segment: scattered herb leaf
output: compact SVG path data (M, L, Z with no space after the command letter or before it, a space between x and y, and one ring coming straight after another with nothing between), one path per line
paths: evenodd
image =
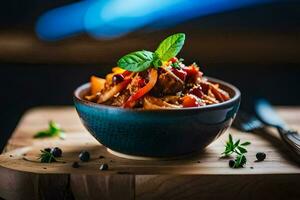
M245 142L240 145L242 146L246 146L252 144L249 142Z
M54 122L55 121L50 121L48 125L48 129L46 130L41 131L37 132L34 136L34 138L40 138L49 137L53 137L58 136L63 139L65 138L65 134L63 130L61 129L59 124Z
M55 162L57 161L51 152L45 151L46 150L41 150L41 154L39 158L38 158L41 162L42 163L48 163Z
M225 155L225 157L230 155L234 153L236 154L235 160L230 160L229 162L229 166L232 168L240 168L244 166L246 164L247 160L245 154L246 152L247 154L247 150L245 147L251 144L251 143L247 141L248 142L241 143L240 139L234 142L234 141L231 134L229 134L228 140L226 143L224 152L221 154Z
M234 168L240 168L244 166L246 164L247 160L245 155L243 154L238 154L235 159L235 163L233 167Z
M240 145L240 140L238 140L235 142L234 142L231 134L229 134L229 137L227 142L226 143L224 152L222 154L226 157L232 154L233 153L235 153L239 155L246 153L247 151L245 147L246 146L250 145L252 143L248 142L245 142L241 144Z
M180 63L181 64L183 60L181 57L180 59L175 62L171 64L172 67L176 69L181 69Z

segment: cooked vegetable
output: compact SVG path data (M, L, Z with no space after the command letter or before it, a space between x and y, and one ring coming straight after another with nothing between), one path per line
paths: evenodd
M129 79L127 79L122 82L114 86L99 96L98 101L96 102L101 103L102 103L106 101L111 98L122 90L129 84L131 80Z
M104 89L106 81L107 80L94 76L92 76L91 79L91 94L94 95L98 93L99 92Z
M170 36L161 42L157 49L153 52L144 50L131 53L124 56L118 61L118 67L114 67L111 73L107 75L104 80L95 76L91 77L91 92L85 96L87 100L101 104L126 108L160 109L162 108L166 109L192 107L199 107L218 103L226 101L230 99L230 95L217 84L209 82L204 76L197 64L185 65L182 58L178 59L176 56L183 46L185 38L183 32Z
M125 103L123 107L126 108L131 108L135 105L137 100L146 94L153 88L157 81L157 70L153 69L152 68L149 74L149 81L145 86L140 89L135 93L131 96L129 98L126 103Z

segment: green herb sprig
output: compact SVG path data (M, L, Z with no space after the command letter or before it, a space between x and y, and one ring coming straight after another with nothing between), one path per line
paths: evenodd
M251 143L247 141L247 142L240 143L240 140L234 141L231 134L229 134L229 137L227 142L226 143L224 152L221 154L225 157L227 157L234 153L236 154L236 155L235 159L230 161L229 163L232 168L240 168L244 166L246 164L247 160L245 154L247 151L246 146L250 145ZM231 166L231 161L234 164L232 165Z
M233 153L235 153L239 155L246 153L247 153L247 149L245 147L251 144L250 142L245 142L240 144L240 140L238 140L235 142L234 142L231 134L229 134L229 138L227 142L226 143L224 152L222 154L226 157L230 156Z
M37 159L39 159L41 163L46 163L57 162L57 161L52 153L44 150L40 150L41 152L41 154L39 158Z
M171 64L172 67L176 69L181 69L180 64L185 60L181 58L175 62Z
M246 164L247 160L245 155L243 154L239 154L241 155L237 155L234 161L235 161L235 163L233 167L234 168L240 168L244 166Z
M50 121L48 125L48 129L37 132L34 136L34 138L38 138L53 137L58 136L62 139L65 139L65 133L61 128L59 124L54 122L55 121Z
M157 68L161 66L164 61L168 61L169 59L174 57L179 53L182 48L184 44L185 38L185 34L183 33L178 33L168 37L164 40L163 40L155 51L156 52L147 51L145 50L133 52L122 57L117 63L119 67L129 71L136 72L140 72L145 70L153 66Z

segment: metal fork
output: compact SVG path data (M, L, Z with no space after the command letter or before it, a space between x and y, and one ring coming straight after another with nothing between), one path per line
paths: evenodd
M233 123L233 127L234 127L244 132L252 132L262 129L267 126L259 119L254 115L251 115L243 111L239 111ZM300 163L300 146L296 143L292 141L299 141L299 135L295 132L290 131L286 132L285 131L281 129L277 129L283 141L291 152L293 152L293 156L295 160L296 161Z
M239 130L243 131L244 132L252 132L255 130L257 130L262 128L265 126L256 116L252 115L249 114L245 112L240 110L237 114L237 115L233 123L233 126Z

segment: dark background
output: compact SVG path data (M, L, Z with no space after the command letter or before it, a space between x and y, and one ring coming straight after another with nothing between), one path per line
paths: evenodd
M277 105L299 105L300 91L300 55L299 51L300 37L300 4L296 1L286 1L236 10L207 16L168 28L149 32L142 30L114 40L96 40L84 34L66 40L49 43L39 40L34 33L34 25L38 16L48 9L69 3L74 1L50 0L11 0L1 2L0 13L0 83L1 95L0 130L0 149L2 149L23 113L31 107L49 105L72 105L72 92L79 85L87 81L91 75L105 75L115 63L117 59L128 51L146 48L154 48L158 42L168 35L178 31L185 32L187 36L187 42L181 55L187 63L195 61L199 64L206 75L216 77L230 82L239 87L243 94L242 109L251 109L251 101L257 97L264 97Z

